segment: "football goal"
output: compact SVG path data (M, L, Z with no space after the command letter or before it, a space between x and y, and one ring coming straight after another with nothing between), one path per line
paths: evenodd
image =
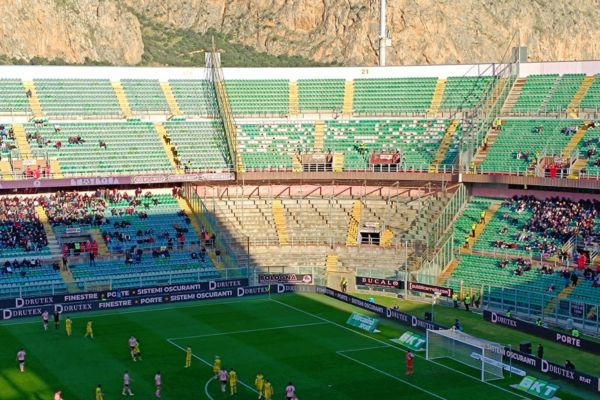
M504 378L503 371L504 367L503 360L503 347L502 345L471 336L455 329L448 329L446 330L428 330L427 335L426 356L427 360L432 360L442 358L449 358L480 371L481 381L487 381Z

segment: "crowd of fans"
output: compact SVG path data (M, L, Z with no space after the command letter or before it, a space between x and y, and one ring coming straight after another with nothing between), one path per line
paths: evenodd
M27 252L36 252L41 250L48 245L47 238L43 226L39 220L35 207L38 203L36 199L12 197L2 197L0 200L0 255L7 249L19 250Z

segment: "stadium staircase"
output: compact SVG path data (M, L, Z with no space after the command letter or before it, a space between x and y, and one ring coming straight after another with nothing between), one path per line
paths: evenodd
M29 102L34 118L38 119L44 117L44 115L34 82L32 81L23 81L23 85L26 91L30 90L32 95L29 98Z
M559 76L553 83L550 89L540 107L540 110L546 110L546 109L557 91L561 83L561 80L564 79L564 74L563 76Z
M389 229L385 229L381 234L380 247L391 247L393 243L394 236L395 236L393 231Z
M301 160L301 156L295 154L291 156L292 160L292 172L303 172L303 166Z
M428 114L429 117L435 117L439 111L442 102L447 81L446 79L441 79L437 81L435 90L432 99Z
M570 118L579 118L579 108L581 104L583 99L592 85L596 77L597 76L585 76L583 81L581 85L569 104L567 110Z
M324 136L326 125L325 127L325 122L321 120L317 121L316 120L314 134L314 141L313 150L316 152L323 152L324 148Z
M487 145L485 149L481 145L478 149L472 161L475 167L479 167L489 152L491 147L497 140L500 132L493 129L490 129L486 136L487 141Z
M496 202L492 202L486 211L484 223L477 223L475 230L475 236L473 237L469 236L469 248L461 247L460 253L466 253L471 254L474 245L482 234L489 223L491 222L495 215L501 207L501 202L497 201Z
M442 272L439 276L436 284L440 286L445 286L446 283L460 264L460 260L456 257L455 257Z
M180 109L176 99L170 86L169 82L160 82L160 85L170 110L171 114L174 116L178 116L183 115Z
M587 159L577 159L571 167L570 174L566 177L569 179L579 179L581 170L587 167L588 161Z
M299 105L299 85L298 81L290 81L289 86L289 112L290 116L298 116L300 108Z
M20 155L22 159L32 159L33 157L29 143L27 139L24 126L21 124L13 124L13 128L15 137L15 140L19 150Z
M364 206L361 200L354 200L352 210L348 227L348 231L346 243L347 246L354 246L358 245L359 228L362 216Z
M35 209L39 220L42 224L47 237L48 245L50 252L53 257L61 257L61 250L57 240L54 232L49 222L49 220L45 210L42 206L36 206Z
M125 118L130 118L133 114L123 87L120 81L112 81L111 84L115 93L122 113Z
M344 116L350 117L353 113L354 101L354 94L355 90L354 85L354 81L346 81L344 89L344 98L343 107L342 111Z
M160 142L163 146L165 152L170 161L173 168L177 174L183 174L183 170L178 167L178 163L176 163L175 158L171 149L171 145L167 144L168 133L163 123L159 122L155 122L154 125L156 131L159 137Z
M338 270L338 256L335 254L328 254L326 260L326 268L328 272L337 272Z
M505 114L510 113L513 108L516 104L521 96L522 91L524 86L525 86L526 78L517 78L506 100L502 109L501 114Z
M332 167L334 172L342 172L344 167L344 163L345 157L343 153L334 153L333 158Z
M457 131L460 120L454 119L448 126L439 146L435 157L429 169L430 172L437 172L440 165L446 156L448 150Z
M568 297L575 288L575 286L570 285L565 288L555 297L546 305L543 315L547 316L553 312L556 308L560 301Z
M581 125L580 125L578 130L571 138L569 142L563 150L562 155L563 161L568 162L571 155L585 135L587 131L587 126L592 122L588 120Z
M97 241L98 247L98 255L101 257L108 257L110 254L109 250L103 237L102 236L100 229L91 229L90 232L93 239Z
M289 235L288 230L287 223L284 211L284 207L280 199L274 199L272 203L272 209L273 217L279 241L279 245L289 245Z
M59 160L55 158L49 159L50 163L50 170L52 174L53 178L64 178L64 173L63 175Z
M2 174L2 179L5 180L13 180L13 174L12 167L9 160L5 158L3 158L0 162L0 174Z

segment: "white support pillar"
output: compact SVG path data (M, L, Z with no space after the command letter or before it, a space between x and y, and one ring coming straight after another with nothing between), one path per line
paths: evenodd
M386 66L386 45L387 40L386 19L386 0L380 0L380 25L379 48L379 66Z

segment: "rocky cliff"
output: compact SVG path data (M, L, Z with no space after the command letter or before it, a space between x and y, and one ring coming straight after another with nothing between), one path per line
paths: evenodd
M142 30L137 15L171 28L204 32L211 28L227 34L231 41L275 55L296 55L322 62L332 62L345 65L373 65L377 63L379 0L76 0L21 0L0 2L0 53L13 57L27 59L32 57L61 58L70 62L82 62L86 59L121 64L138 64L144 51ZM573 0L569 2L537 0L526 1L518 0L388 0L388 27L394 44L388 51L388 65L414 64L467 63L498 61L506 50L511 36L518 31L521 44L529 47L530 60L575 60L600 59L600 5L597 0Z

